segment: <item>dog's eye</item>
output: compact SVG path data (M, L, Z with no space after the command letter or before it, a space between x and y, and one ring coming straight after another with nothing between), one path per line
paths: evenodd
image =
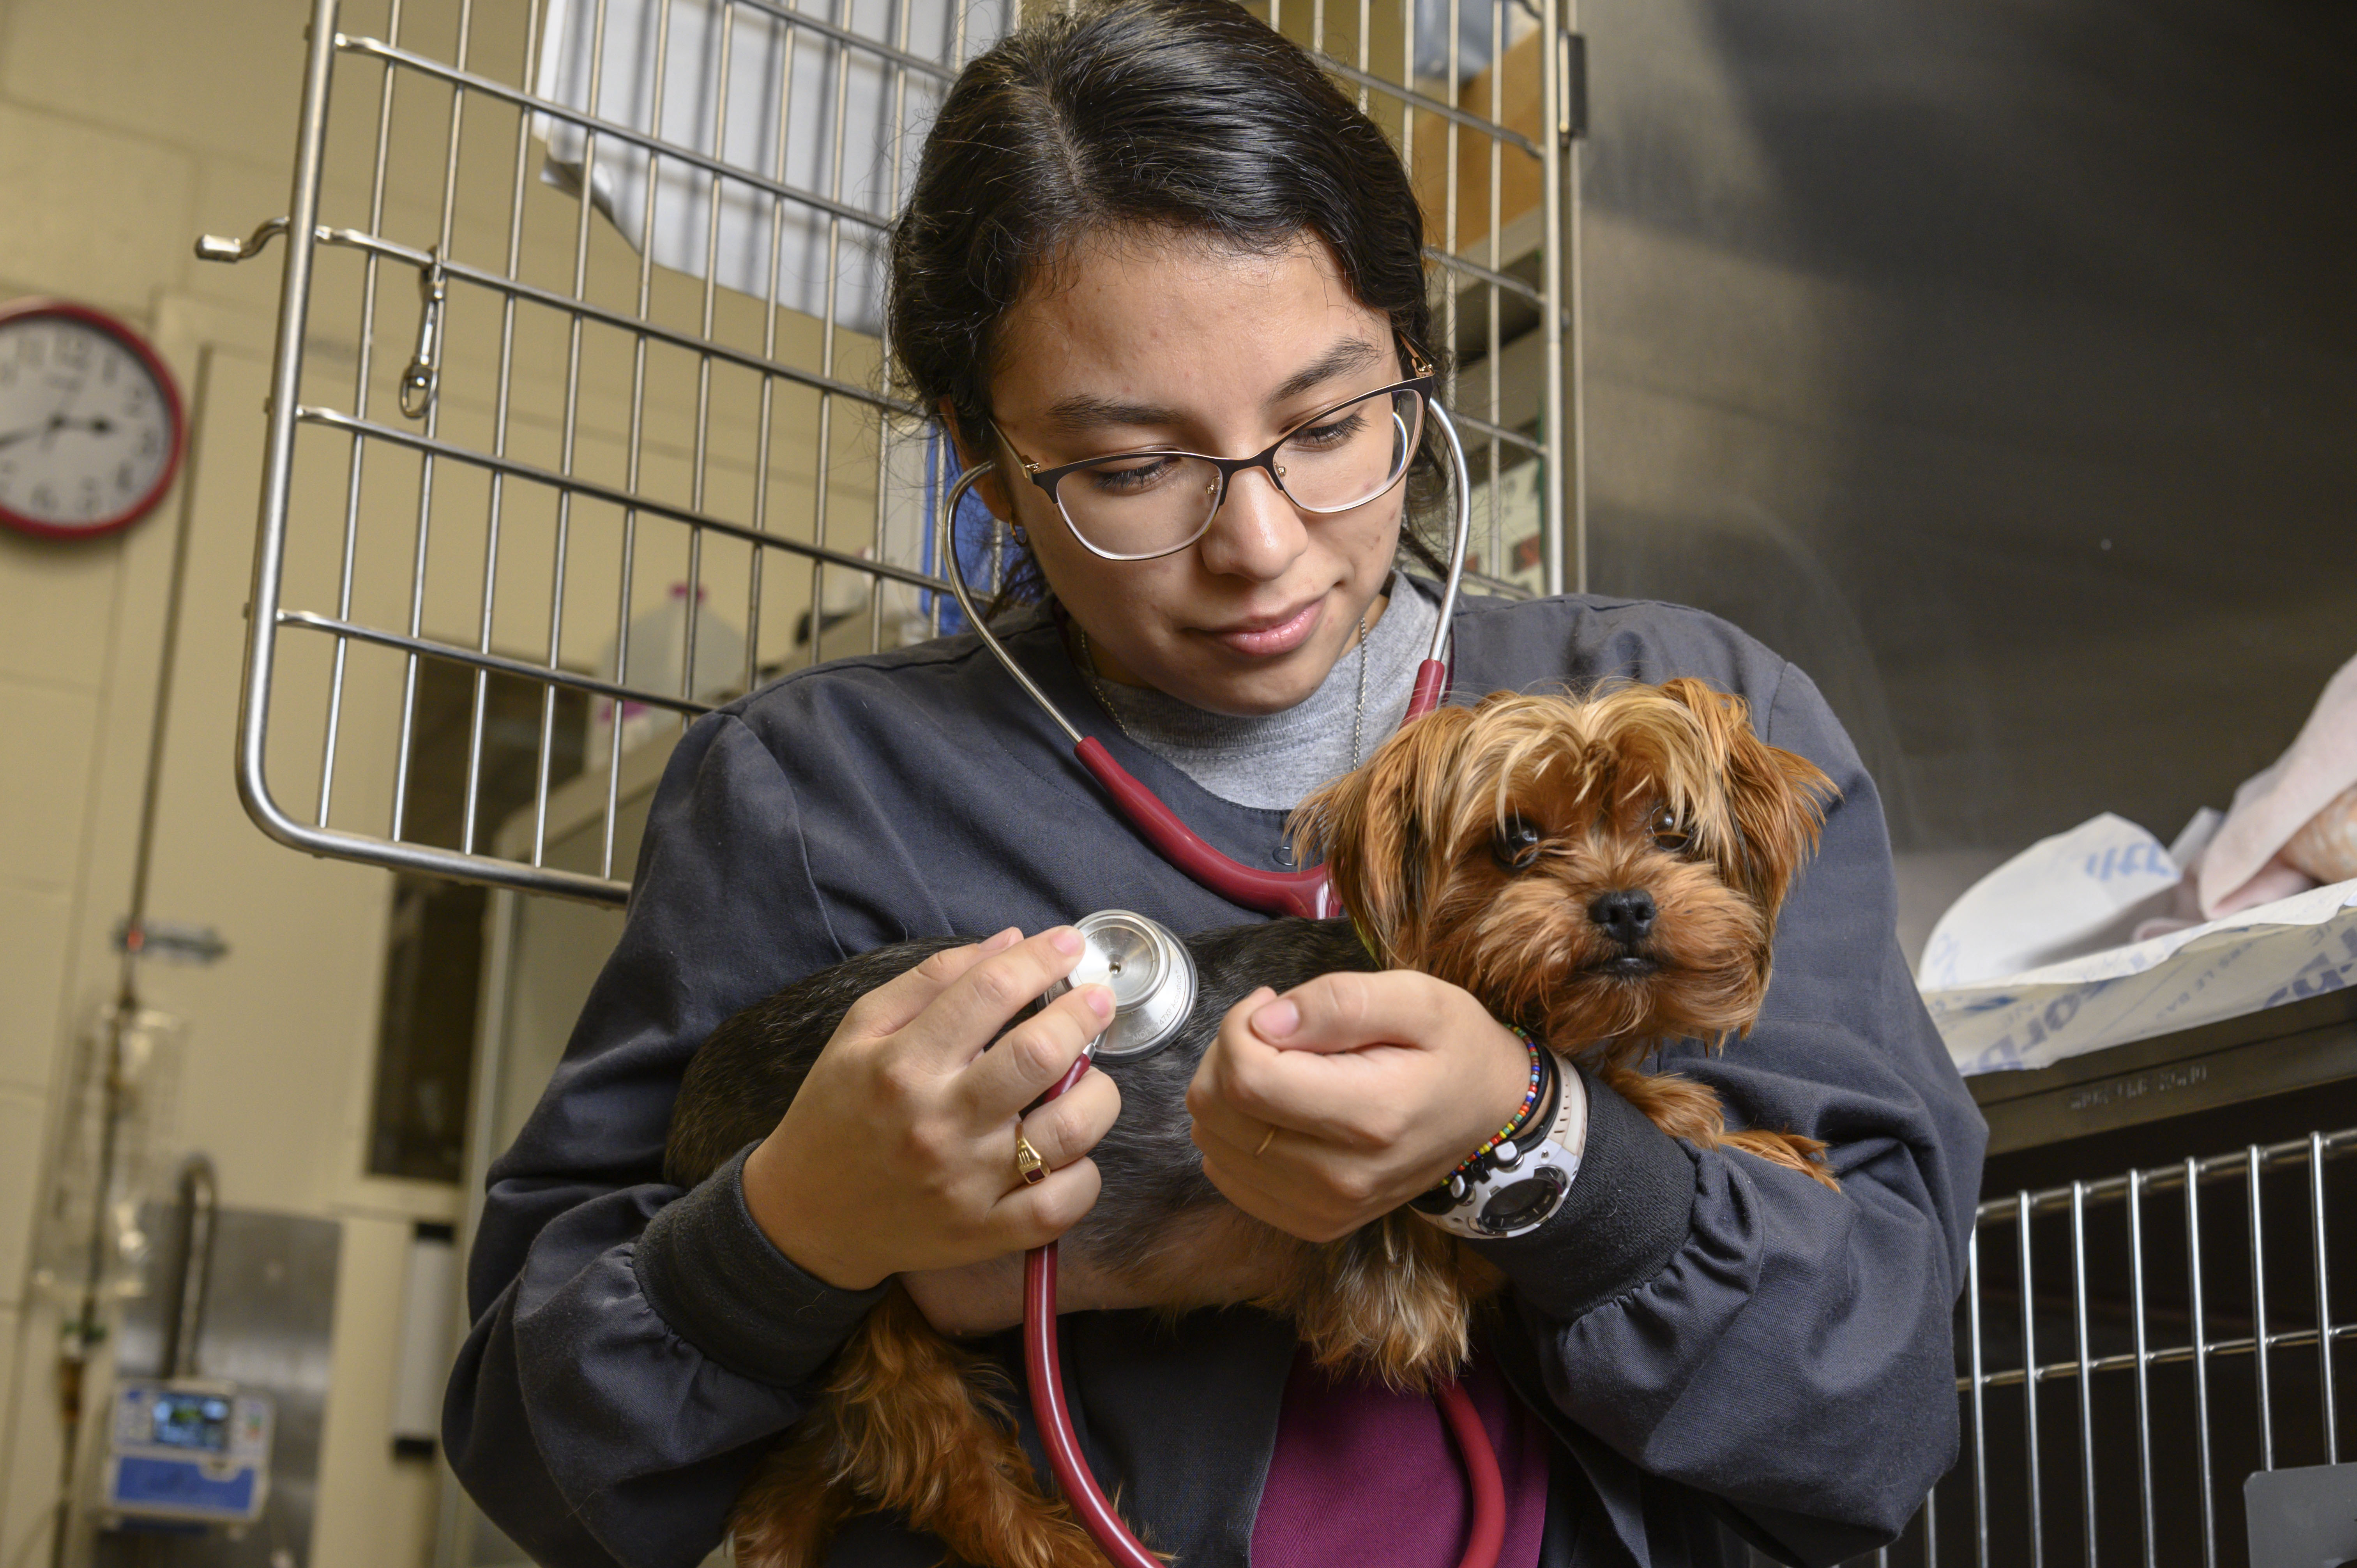
M1494 855L1502 865L1516 871L1526 870L1536 862L1544 834L1538 826L1517 813L1508 817L1494 834L1492 846Z
M1687 847L1689 835L1674 809L1663 807L1655 811L1648 827L1657 845L1666 850L1678 851Z

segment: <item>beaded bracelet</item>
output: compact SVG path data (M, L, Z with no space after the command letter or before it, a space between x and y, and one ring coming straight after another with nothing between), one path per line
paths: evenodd
M1547 1078L1545 1053L1526 1030L1515 1026L1508 1026L1524 1045L1529 1056L1529 1080L1523 1101L1513 1117L1449 1173L1444 1183L1461 1176L1525 1125L1544 1093Z

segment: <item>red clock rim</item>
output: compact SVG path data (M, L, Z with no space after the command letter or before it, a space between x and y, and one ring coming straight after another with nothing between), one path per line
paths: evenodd
M161 388L171 419L171 449L157 479L128 510L105 521L80 527L59 525L33 518L0 503L0 525L38 537L66 540L94 539L122 531L143 520L161 500L176 478L185 456L188 431L185 406L173 372L136 328L106 312L61 298L36 296L0 304L0 325L27 316L53 316L71 318L108 334L131 349Z

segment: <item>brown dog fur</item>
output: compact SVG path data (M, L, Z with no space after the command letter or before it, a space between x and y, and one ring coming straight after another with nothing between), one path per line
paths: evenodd
M1635 1065L1663 1040L1693 1036L1722 1048L1755 1021L1770 980L1774 921L1792 881L1815 847L1832 781L1805 759L1767 745L1753 733L1741 701L1682 677L1657 687L1620 686L1585 702L1497 693L1475 708L1445 707L1401 731L1362 768L1310 796L1296 816L1296 839L1303 854L1323 853L1337 896L1387 966L1417 969L1465 987L1495 1014L1580 1057L1665 1132L1702 1147L1735 1146L1830 1184L1818 1139L1728 1127L1716 1093L1681 1074L1642 1074ZM1588 914L1598 897L1614 890L1643 890L1659 908L1651 973L1623 977L1604 967L1620 950ZM1530 828L1505 854L1500 839L1517 822Z
M1295 818L1304 859L1322 853L1338 895L1382 966L1417 969L1464 986L1501 1017L1583 1060L1664 1131L1698 1146L1737 1148L1833 1186L1819 1140L1771 1130L1730 1129L1716 1092L1682 1074L1645 1074L1638 1065L1662 1040L1694 1036L1722 1047L1754 1022L1768 986L1776 911L1815 844L1833 785L1816 768L1756 737L1739 701L1683 678L1658 687L1620 685L1586 700L1498 693L1473 708L1447 707L1404 728L1362 768L1310 796ZM897 1284L840 1354L813 1410L760 1464L731 1517L732 1541L741 1568L818 1568L833 1532L854 1513L889 1509L983 1568L1104 1568L1105 1559L1064 1506L1044 1496L1014 1434L1000 1369L937 1333ZM1281 1283L1252 1303L1287 1316L1320 1364L1370 1371L1400 1388L1428 1389L1457 1374L1469 1353L1472 1310L1501 1280L1478 1255L1425 1220L1397 1212L1326 1246L1303 1242L1222 1207L1194 1216L1125 1276L1175 1312L1200 1305L1202 1258L1257 1257ZM1650 894L1659 913L1642 954L1631 954L1588 915L1601 894L1635 889Z

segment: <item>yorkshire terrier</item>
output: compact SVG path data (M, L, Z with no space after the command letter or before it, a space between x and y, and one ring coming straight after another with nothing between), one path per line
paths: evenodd
M1639 1065L1664 1041L1692 1037L1720 1047L1755 1022L1770 980L1774 923L1788 889L1815 846L1834 785L1815 766L1757 738L1739 700L1681 678L1658 686L1616 685L1586 699L1497 693L1473 708L1443 707L1392 736L1365 765L1305 800L1291 827L1304 864L1321 854L1347 920L1276 919L1187 937L1200 982L1192 1012L1176 1042L1146 1059L1114 1065L1124 1111L1092 1155L1103 1180L1094 1209L1061 1239L1064 1257L1173 1312L1243 1301L1287 1316L1321 1365L1365 1369L1401 1388L1427 1388L1456 1375L1468 1355L1472 1311L1501 1281L1474 1252L1424 1219L1398 1212L1322 1246L1281 1233L1230 1207L1204 1176L1184 1104L1188 1084L1229 1008L1263 984L1281 992L1327 972L1410 967L1465 987L1498 1018L1579 1059L1666 1132L1700 1147L1733 1147L1834 1186L1818 1139L1727 1125L1724 1105L1706 1084ZM898 1284L841 1351L813 1408L760 1463L732 1514L732 1542L741 1568L817 1568L837 1526L858 1512L890 1509L979 1568L1104 1568L1104 1557L1063 1506L1043 1495L1016 1436L997 1365L938 1332ZM961 939L931 939L879 949L799 982L724 1023L688 1066L665 1151L666 1179L689 1187L770 1130L855 999Z

